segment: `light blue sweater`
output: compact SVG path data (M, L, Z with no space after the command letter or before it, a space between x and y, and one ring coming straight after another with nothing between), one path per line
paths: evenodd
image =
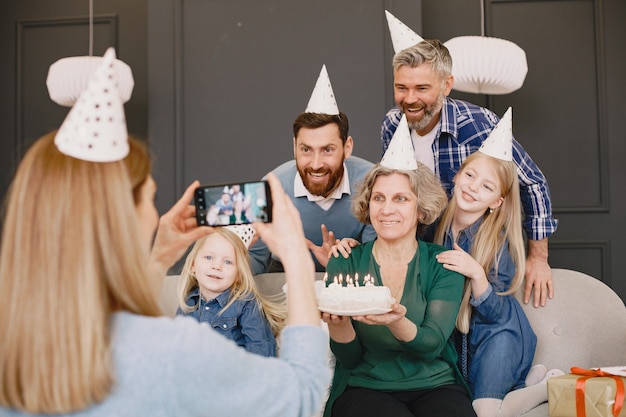
M153 318L126 313L116 313L112 322L112 338L116 382L113 390L105 401L70 416L142 417L179 416L183 417L204 416L297 416L308 417L321 409L330 381L330 370L328 366L328 335L320 328L312 326L299 326L287 327L283 331L279 358L269 358L247 352L216 332L209 331L191 317ZM0 416L20 416L27 415L0 408Z
M295 159L284 163L272 171L280 181L283 188L300 213L306 238L318 246L322 244L321 224L324 224L338 239L347 238L353 238L361 242L366 242L374 239L376 234L372 226L360 223L353 215L351 211L352 196L357 190L360 183L369 170L373 167L372 163L358 157L353 156L344 160L347 170L351 195L344 194L341 199L335 201L329 210L325 211L315 202L309 201L306 196L295 198L294 193L294 181L297 171ZM254 274L266 272L270 262L271 252L260 238L249 250L251 267ZM326 270L314 258L317 273Z

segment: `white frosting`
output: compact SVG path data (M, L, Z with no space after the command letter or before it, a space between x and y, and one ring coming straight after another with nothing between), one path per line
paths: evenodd
M319 292L318 297L318 306L323 309L341 311L358 311L370 309L390 309L395 301L390 292L389 288L385 286L343 286L333 282Z

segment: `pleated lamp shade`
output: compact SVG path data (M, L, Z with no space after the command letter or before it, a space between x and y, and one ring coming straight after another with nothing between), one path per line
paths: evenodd
M86 86L89 80L99 66L101 65L103 58L99 56L75 56L60 59L50 66L46 82L50 98L59 105L68 107L72 107ZM115 74L119 91L120 97L123 103L127 102L131 97L134 85L134 80L131 68L125 63L119 59L115 59Z
M462 92L495 95L506 94L516 91L522 86L528 71L525 51L513 42L499 38L480 36L462 36L453 38L444 43L451 55L453 63L452 72L454 79L453 89Z

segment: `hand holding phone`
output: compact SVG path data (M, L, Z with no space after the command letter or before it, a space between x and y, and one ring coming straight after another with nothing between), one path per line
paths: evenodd
M254 222L272 222L272 208L271 195L267 181L255 181L202 186L196 188L194 195L194 201L196 208L196 218L198 226L224 226L238 224L248 224Z

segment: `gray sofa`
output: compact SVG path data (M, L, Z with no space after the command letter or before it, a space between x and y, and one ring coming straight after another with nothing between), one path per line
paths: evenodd
M553 269L553 279L555 290L555 297L548 301L546 307L538 308L521 303L538 338L538 343L534 363L544 364L548 369L557 368L567 372L574 366L586 368L594 367L626 365L626 308L623 302L615 292L602 282L592 277L576 271L561 269ZM162 310L164 314L174 316L177 307L176 292L178 276L168 276L164 282L160 300ZM280 294L285 280L283 273L257 274L257 283L264 294ZM548 403L544 403L525 413L523 417L548 417ZM516 295L521 302L522 290ZM321 274L317 274L317 279L321 279Z

